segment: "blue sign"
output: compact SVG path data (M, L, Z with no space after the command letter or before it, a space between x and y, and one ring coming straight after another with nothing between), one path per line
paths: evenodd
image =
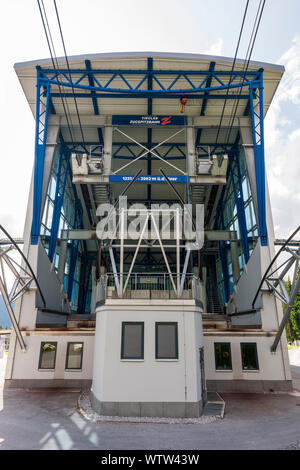
M186 116L157 115L112 115L112 125L140 126L182 126L186 125Z
M165 178L161 175L140 175L136 181L138 183L166 183ZM120 175L116 174L118 175L110 175L109 178L109 182L112 183L117 183L115 182L122 183L129 183L133 180L134 176L135 175ZM167 175L169 179L172 183L187 183L189 180L187 175Z

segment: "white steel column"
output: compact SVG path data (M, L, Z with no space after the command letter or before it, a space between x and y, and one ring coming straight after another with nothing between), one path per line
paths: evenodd
M111 172L112 152L112 139L113 129L111 125L107 125L104 129L104 174L108 176Z
M123 279L124 259L124 209L122 208L120 212L120 246L120 292L120 296L123 297Z
M177 275L177 296L179 299L180 293L180 219L179 210L177 207L176 212L176 255Z
M194 127L191 126L191 118L188 118L188 124L186 136L187 136L187 168L189 176L195 176L196 174L196 161L195 144Z

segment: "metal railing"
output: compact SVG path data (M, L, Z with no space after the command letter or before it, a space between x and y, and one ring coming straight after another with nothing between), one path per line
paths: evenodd
M199 292L198 287L199 279L192 274L189 273L184 276L173 274L171 279L168 273L133 273L129 275L125 274L122 276L112 273L108 273L101 276L100 283L101 292L99 292L100 297L108 298L155 299L174 299L178 298L185 299L192 299L199 296ZM174 290L173 282L177 289Z

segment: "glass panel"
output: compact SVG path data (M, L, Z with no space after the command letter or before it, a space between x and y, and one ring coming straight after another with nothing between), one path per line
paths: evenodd
M231 355L231 350L230 343L215 343L215 356L216 370L231 370L232 368Z
M144 357L143 333L144 327L144 323L137 323L131 322L133 323L122 323L122 334L121 357L123 359L143 359Z
M81 369L82 365L83 345L83 343L68 343L67 357L67 361L66 368L69 369Z
M258 370L259 368L258 364L257 349L256 343L241 343L242 365L243 369L246 370Z
M39 368L42 369L54 369L55 367L55 363L56 353L57 343L52 343L42 342L41 345L40 357Z
M178 359L178 346L177 327L177 323L156 323L156 359Z

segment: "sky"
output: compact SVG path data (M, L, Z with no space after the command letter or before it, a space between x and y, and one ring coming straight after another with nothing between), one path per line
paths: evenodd
M234 55L245 6L246 0L153 0L108 0L57 0L67 51L68 55L105 52L148 51L199 53L228 56ZM287 68L265 121L265 139L267 170L276 237L286 238L299 225L300 203L300 89L300 0L267 0L252 56L252 60L282 64ZM0 136L2 144L0 175L0 223L15 236L22 236L34 155L34 120L13 68L14 63L50 57L36 0L10 0L0 3L0 38L1 44L0 77ZM250 4L239 54L240 58L244 59L259 0L250 0ZM63 55L55 20L52 0L44 0L52 30L57 56Z

